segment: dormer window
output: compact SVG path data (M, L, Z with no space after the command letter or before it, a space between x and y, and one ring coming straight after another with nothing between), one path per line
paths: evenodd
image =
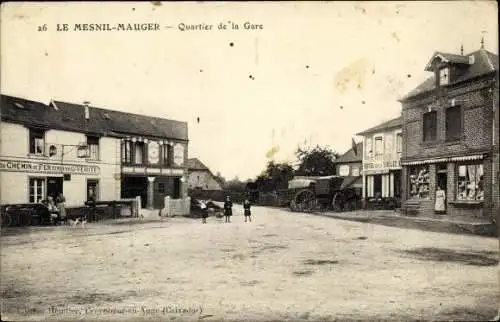
M449 68L447 67L440 69L439 74L439 84L441 85L445 85L449 84Z

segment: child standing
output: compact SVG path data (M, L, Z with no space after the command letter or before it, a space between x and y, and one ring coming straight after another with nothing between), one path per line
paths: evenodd
M208 211L206 203L203 201L201 201L200 206L202 213L202 223L207 223L206 218L207 220L208 215Z
M251 205L250 201L246 198L243 205L244 209L245 222L247 222L247 217L250 222L251 222Z
M233 205L230 196L226 196L226 200L224 204L224 209L225 221L226 223L230 223L230 218L232 215L232 207Z

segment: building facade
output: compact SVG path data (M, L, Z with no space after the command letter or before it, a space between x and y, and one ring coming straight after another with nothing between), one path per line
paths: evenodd
M334 161L336 169L336 174L344 179L342 183L341 188L351 188L355 189L357 194L362 195L362 164L363 146L363 142L354 144L356 145L354 146Z
M401 158L403 146L402 129L402 118L398 117L356 134L363 137L363 154L362 161L363 169L362 173L363 189L363 199L366 206L369 207L373 204L387 203L393 205L397 204L401 193Z
M0 198L2 203L32 203L63 192L69 206L81 206L91 194L99 200L108 201L141 196L143 206L163 208L163 197L170 195L174 198L180 198L187 195L187 185L183 184L187 177L187 124L185 123L97 108L89 106L56 101L46 104L10 96L2 95L2 113L0 155L1 185Z
M498 215L498 188L499 184L498 159L498 56L482 49L466 55L459 55L435 52L424 70L431 72L432 76L400 100L402 104L404 146L402 162L403 166L403 199L407 209L412 204L420 214L432 214L436 209L436 192L439 188L445 192L445 214L462 217L485 217Z
M204 165L198 158L192 158L188 160L188 189L214 190L222 190L222 186L220 182L216 178L207 166Z

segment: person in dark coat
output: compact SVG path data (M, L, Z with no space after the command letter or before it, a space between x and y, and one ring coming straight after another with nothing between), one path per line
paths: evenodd
M225 221L226 223L230 223L230 218L232 215L232 208L233 204L231 200L230 196L226 196L226 200L224 203L224 211Z
M244 209L245 222L247 222L247 218L251 223L251 204L248 198L246 198L243 205Z

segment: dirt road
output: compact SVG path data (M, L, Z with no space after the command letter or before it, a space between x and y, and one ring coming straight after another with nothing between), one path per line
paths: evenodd
M39 228L4 234L1 238L1 275L2 315L10 320L70 320L74 319L135 321L146 320L188 321L193 320L301 320L396 319L400 320L425 319L484 320L495 316L500 301L499 292L498 239L410 230L255 207L253 223L244 223L239 208L229 225L210 217L207 225L199 220L177 218L151 222L90 224L85 230L62 227Z

